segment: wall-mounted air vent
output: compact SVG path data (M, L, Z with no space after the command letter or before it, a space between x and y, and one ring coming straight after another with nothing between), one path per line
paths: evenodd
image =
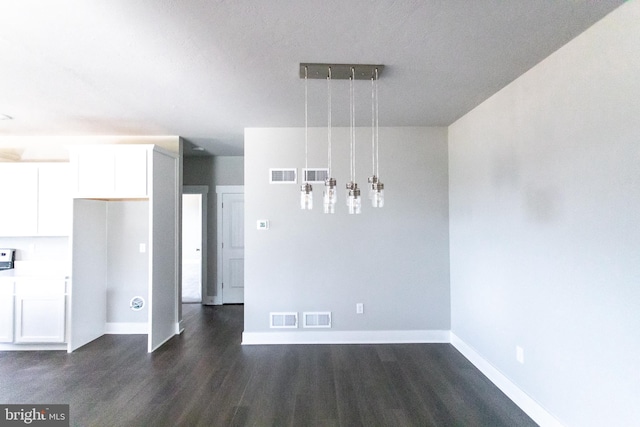
M269 171L269 180L270 184L297 184L297 168L270 168Z
M270 328L298 328L298 312L270 312Z
M304 328L331 328L331 312L304 312L303 314Z
M310 169L303 168L303 178L305 182L314 183L324 183L328 176L328 168L318 168L314 169L308 168Z

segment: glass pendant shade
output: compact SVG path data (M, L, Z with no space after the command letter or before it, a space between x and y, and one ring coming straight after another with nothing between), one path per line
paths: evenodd
M372 184L371 199L372 207L377 208L375 207L382 208L384 205L384 184L381 182L377 182L376 184Z
M351 182L346 183L346 197L345 201L347 206L349 206L350 200L350 196L352 191L354 187L354 183L350 181Z
M332 214L335 213L335 208L337 200L336 180L333 178L328 178L325 182L325 188L323 198L324 209L324 213L328 213Z
M313 207L312 186L308 183L306 183L301 186L300 201L300 205L301 209L306 210L311 210Z
M360 190L354 182L353 188L348 191L348 208L349 214L361 214L361 203Z
M368 194L368 198L371 200L373 197L374 193L376 190L376 186L378 182L378 179L376 175L375 175L368 177L368 187L369 189Z

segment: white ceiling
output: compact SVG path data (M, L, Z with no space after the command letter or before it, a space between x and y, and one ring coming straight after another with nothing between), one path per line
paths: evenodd
M386 68L380 79L380 126L440 126L450 124L617 7L624 0L313 0L61 0L55 1L3 0L0 4L0 114L10 115L14 120L0 120L0 136L25 135L178 135L216 155L243 155L243 128L304 126L304 89L298 74L299 62L356 63L384 64ZM309 80L310 126L326 126L326 81ZM348 125L347 82L334 81L333 125ZM356 82L358 125L370 124L370 84L364 80Z

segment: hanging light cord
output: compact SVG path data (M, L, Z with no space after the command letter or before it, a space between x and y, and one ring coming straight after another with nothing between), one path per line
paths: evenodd
M378 98L378 70L376 67L375 72L375 86L374 84L375 90L375 148L376 146L375 154L376 158L375 159L376 170L375 171L375 175L379 177L379 131Z
M376 174L375 163L375 131L374 133L375 125L375 109L374 104L375 98L374 93L375 95L374 75L371 78L371 132L372 132L371 136L372 158L372 173L375 177Z
M328 178L332 177L331 173L332 167L332 160L331 156L332 152L332 111L331 106L332 102L331 93L331 80L332 76L331 71L331 67L329 67L328 70L327 84L328 88Z
M355 72L354 68L351 68L352 74L350 78L350 122L351 131L350 158L351 166L350 164L351 174L351 181L354 182L355 170L355 102L354 89L353 85L355 76Z
M305 66L305 182L307 182L308 168L308 79L307 81L308 73L308 67Z

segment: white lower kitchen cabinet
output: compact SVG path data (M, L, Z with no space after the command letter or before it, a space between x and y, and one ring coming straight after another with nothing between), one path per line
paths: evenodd
M11 282L11 290L4 293L4 289L0 289L0 343L8 343L13 342L14 320L14 306L13 285ZM0 287L4 288L4 287L0 282Z
M66 307L65 281L55 280L16 280L15 307L15 343L65 343Z
M63 295L39 296L33 295L16 295L16 330L15 343L63 343L65 339L65 301L66 297Z

